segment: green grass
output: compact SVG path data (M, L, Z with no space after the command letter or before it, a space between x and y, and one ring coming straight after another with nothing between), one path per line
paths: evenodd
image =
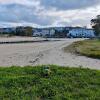
M64 48L64 52L65 51L78 54L84 55L89 57L96 58L100 59L100 40L84 40L86 41L81 41L75 42L67 47Z
M0 67L0 100L100 100L100 70L94 70L79 68L73 68L63 67L51 65L50 67L49 65L49 71L47 71L46 72L45 67L41 66L31 67L29 66L21 68L22 67L10 67L8 68Z

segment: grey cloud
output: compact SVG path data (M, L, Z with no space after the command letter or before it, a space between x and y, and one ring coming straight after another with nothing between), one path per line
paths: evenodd
M47 25L48 25L52 23L53 19L52 21L53 17L51 20L51 16L49 19L49 16L45 16L45 19L41 14L41 16L36 13L36 8L32 7L28 7L24 5L18 4L7 4L5 5L0 5L0 8L3 8L1 9L0 10L0 21L3 22L17 22L22 23L20 22L24 23L24 22L37 24L40 25L44 25L42 26Z
M59 10L64 10L77 9L85 8L96 5L100 4L100 0L40 0L41 4L42 5L46 8L50 8L49 9L53 7Z
M30 23L36 25L42 26L57 25L66 25L66 26L79 24L82 25L86 25L90 23L90 19L88 19L82 17L86 16L83 14L88 14L86 15L90 17L88 18L91 18L92 15L96 16L94 12L92 14L89 12L93 12L90 10L86 11L88 13L82 13L82 10L86 10L82 9L83 8L92 7L90 6L98 5L100 2L100 0L36 0L40 2L41 3L35 6L25 4L25 5L19 3L5 4L0 4L0 26L1 24L5 26L5 25L9 25L10 22L11 23L21 23L26 24ZM78 11L78 14L75 13L75 16L73 16L72 12L72 9L75 9L73 12ZM53 9L50 8L55 8L59 11L56 11ZM81 18L85 19L83 20L79 19ZM59 12L64 12L60 14ZM68 15L70 15L70 17L66 16ZM76 20L72 20L76 18ZM66 21L69 20L69 22ZM11 24L11 25L15 25L13 24ZM29 0L31 1L33 0ZM93 6L92 8L94 8ZM64 14L65 16L63 16ZM8 24L6 24L7 22ZM79 10L76 10L77 9Z

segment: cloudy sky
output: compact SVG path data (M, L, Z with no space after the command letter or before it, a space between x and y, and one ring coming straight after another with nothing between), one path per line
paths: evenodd
M96 15L100 15L100 0L0 0L0 27L9 27L23 25L28 25L36 27L59 26L88 26L89 28L90 24L90 20L96 16Z

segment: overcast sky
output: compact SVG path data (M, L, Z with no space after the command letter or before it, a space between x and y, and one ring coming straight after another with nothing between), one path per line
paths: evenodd
M100 0L0 0L0 27L9 27L23 25L30 25L34 27L38 27L53 26L88 26L89 28L90 24L90 20L96 16L96 15L100 15Z

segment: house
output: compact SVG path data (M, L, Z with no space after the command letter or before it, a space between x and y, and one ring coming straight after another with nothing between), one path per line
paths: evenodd
M68 37L79 38L91 38L95 37L93 29L89 29L81 27L76 27L72 28L70 31L69 29L69 33L67 35Z

